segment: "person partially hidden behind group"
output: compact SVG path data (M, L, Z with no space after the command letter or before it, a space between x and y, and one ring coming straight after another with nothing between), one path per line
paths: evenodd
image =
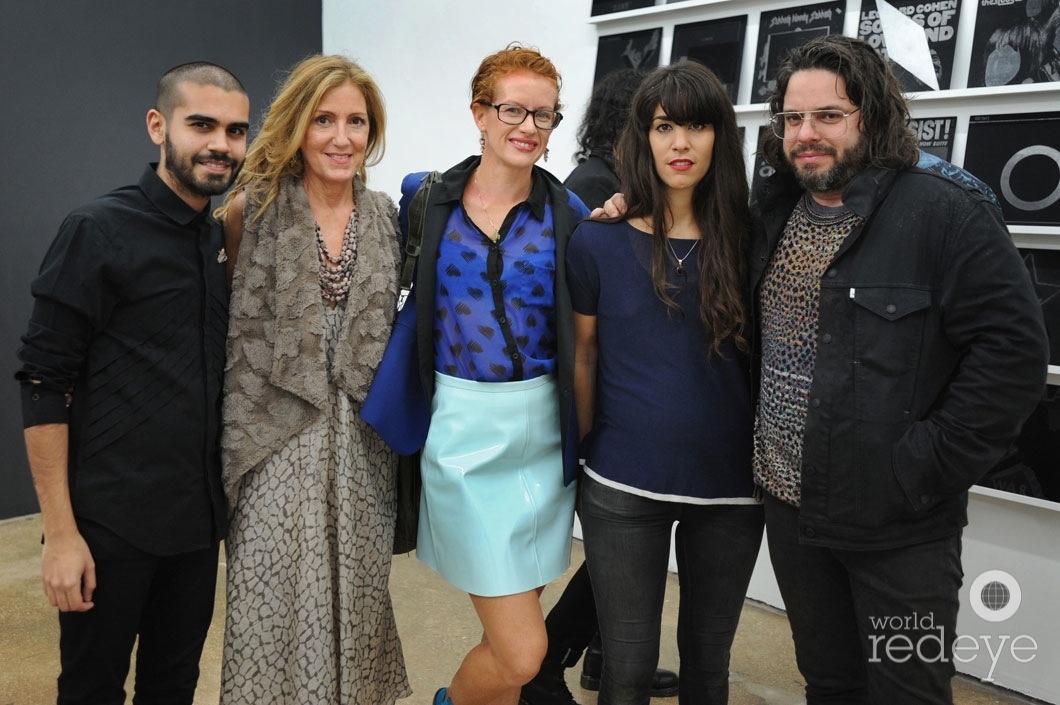
M514 45L484 58L471 81L471 110L482 152L446 170L430 192L415 286L420 373L431 407L430 426L422 457L422 500L417 546L419 559L468 594L484 630L482 640L466 656L448 686L437 691L434 703L460 705L517 704L521 687L538 672L548 642L538 594L569 567L577 465L573 385L573 327L565 274L566 243L577 222L589 214L587 207L535 162L546 156L549 138L562 119L559 100L560 76L554 64L535 49ZM406 204L423 174L414 174L404 180L402 206Z
M232 514L227 546L228 572L226 628L221 689L223 705L384 705L410 694L388 588L396 513L396 456L358 415L393 325L400 257L395 205L387 195L365 188L366 166L382 158L386 118L379 88L362 68L342 56L311 56L295 66L283 82L248 153L245 168L221 211L234 272L223 419L224 480Z

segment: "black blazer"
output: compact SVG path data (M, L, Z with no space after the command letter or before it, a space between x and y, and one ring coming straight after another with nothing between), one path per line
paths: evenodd
M580 219L581 201L548 172L535 166L532 178L544 181L552 207L556 245L556 267L555 288L557 339L557 376L564 461L565 485L576 479L579 468L577 450L578 440L577 419L574 407L573 382L574 347L573 316L566 276L566 250L570 236ZM421 380L429 404L434 394L433 334L436 278L435 263L446 223L455 204L460 202L465 186L481 159L477 154L443 172L440 181L432 186L424 217L424 231L414 288L417 305L417 346ZM412 194L406 191L402 199L402 212L406 211ZM404 184L422 179L424 173L407 176Z

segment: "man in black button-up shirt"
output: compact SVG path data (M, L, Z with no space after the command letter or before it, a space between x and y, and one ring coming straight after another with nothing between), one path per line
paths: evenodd
M160 79L156 107L147 112L148 135L160 148L160 162L147 168L136 185L120 188L72 212L63 223L31 288L36 302L20 352L25 439L43 521L42 577L48 600L60 610L62 672L59 678L59 703L122 703L132 646L137 636L137 703L191 703L198 676L198 662L212 614L219 541L223 538L226 508L220 484L219 421L227 315L224 242L219 226L209 213L210 198L227 190L245 155L249 104L244 88L231 73L210 63L177 66Z

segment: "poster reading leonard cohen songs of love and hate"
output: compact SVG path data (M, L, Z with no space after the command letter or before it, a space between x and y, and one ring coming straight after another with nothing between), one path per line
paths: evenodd
M1060 112L971 116L969 120L964 168L987 183L999 198L1004 218L1009 225L1060 226Z
M925 34L939 89L944 90L951 88L951 83L960 9L960 0L885 0L888 4L922 27ZM858 28L858 37L865 40L887 57L885 36L877 5L877 0L862 0ZM905 92L921 92L933 89L914 75L899 63L892 59L891 64Z
M789 51L815 37L842 32L846 0L802 6L798 8L770 11L761 14L753 85L751 103L766 102L776 86L775 77L777 69Z
M977 0L978 5L970 59L968 87L1013 85L1060 81L1060 3L1048 0Z

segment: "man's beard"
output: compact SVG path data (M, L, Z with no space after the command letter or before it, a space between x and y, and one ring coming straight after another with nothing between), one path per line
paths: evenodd
M164 144L165 152L166 170L189 192L197 196L210 197L224 193L234 181L241 165L229 156L210 152L205 154L192 157L179 154L167 137ZM223 162L229 164L231 168L229 175L209 173L201 178L196 178L194 171L194 163L201 160L209 160Z
M836 158L834 165L826 170L799 168L795 166L795 157L800 153L811 148L798 145L787 154L797 180L804 189L812 193L826 193L842 190L867 165L868 143L864 135L861 135L855 144L846 150L841 158L837 157L838 152L832 146L818 145L812 148L815 151L824 151Z

